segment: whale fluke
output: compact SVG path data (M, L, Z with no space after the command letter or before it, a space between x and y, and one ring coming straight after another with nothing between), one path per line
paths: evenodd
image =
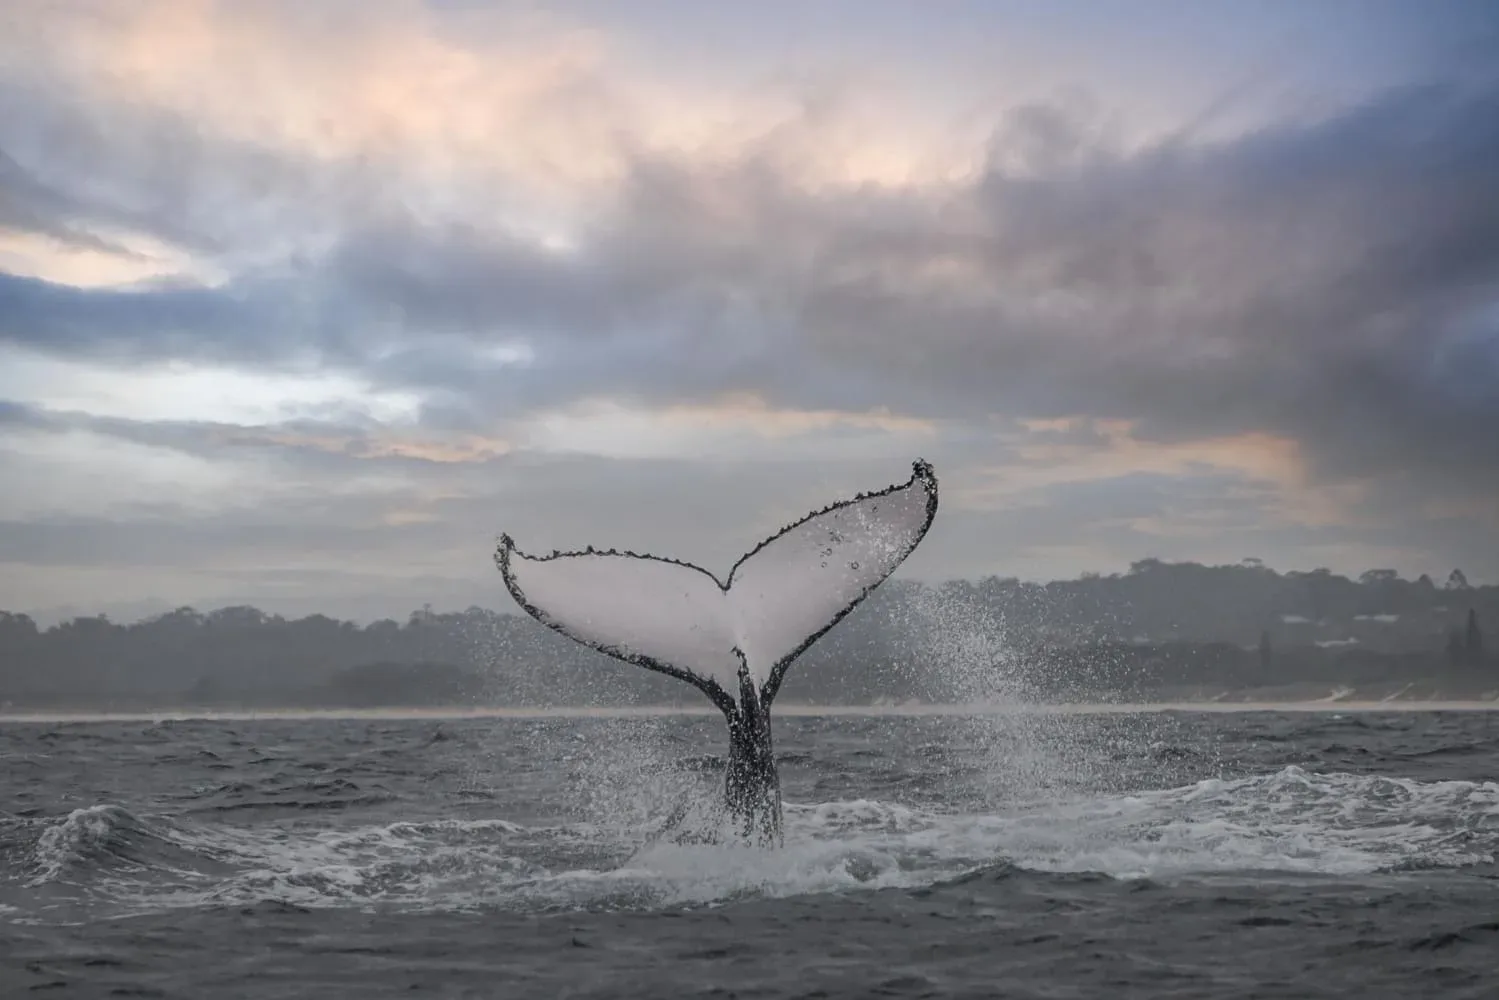
M508 534L501 537L495 560L516 603L543 624L591 648L695 685L725 714L730 726L731 750L726 789L728 805L749 833L779 839L780 797L770 737L769 708L791 663L881 584L917 546L934 520L938 503L937 480L930 464L917 460L909 481L830 505L791 524L741 557L724 580L694 564L651 555L596 549L531 556L519 550Z

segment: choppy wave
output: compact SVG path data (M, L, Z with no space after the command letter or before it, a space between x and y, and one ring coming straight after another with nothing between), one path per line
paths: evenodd
M29 887L48 890L49 905L84 902L131 911L277 900L312 906L378 905L446 909L498 908L532 910L631 908L711 904L742 898L930 885L1001 866L1039 873L1097 873L1122 879L1286 872L1344 875L1491 864L1499 850L1499 783L1410 780L1285 768L1272 774L1121 795L1090 796L961 815L871 799L787 805L787 846L777 851L650 839L643 828L589 824L528 826L499 818L437 820L330 829L289 822L248 828L137 816L119 805L93 805L60 818L12 820L0 828L0 843Z
M1098 872L1119 878L1272 871L1350 875L1413 868L1453 868L1492 863L1499 848L1499 784L1462 781L1433 782L1344 774L1317 774L1292 766L1273 774L1233 780L1212 779L1173 789L1074 800L988 815L943 816L860 802L821 806L810 811L816 829L852 831L867 846L899 850L903 858L928 857L942 864L982 864L998 860L1040 872Z
M13 825L23 838L27 829L36 836L25 861L19 868L30 885L65 883L86 886L104 879L115 884L122 881L151 882L155 873L188 871L209 876L226 872L225 862L233 855L207 835L194 835L166 820L144 820L120 805L104 804L75 810L57 821L21 821Z

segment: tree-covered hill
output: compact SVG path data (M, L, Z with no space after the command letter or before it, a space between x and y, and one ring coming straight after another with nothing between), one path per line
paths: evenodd
M1324 570L1280 574L1252 560L1226 567L1146 560L1122 574L1036 584L994 577L929 586L893 580L812 648L787 678L784 701L857 704L886 700L951 701L1000 695L1037 698L1150 697L1163 691L1270 688L1306 683L1395 685L1431 682L1471 692L1499 686L1499 667L1485 630L1499 628L1499 586L1472 587L1457 570L1441 585L1376 569L1352 580ZM455 613L414 612L404 623L383 619L363 626L318 615L289 620L245 606L202 613L187 607L146 621L120 625L101 617L77 618L43 630L24 615L0 612L0 705L75 707L165 706L682 704L701 698L686 686L585 650L522 616L475 608Z

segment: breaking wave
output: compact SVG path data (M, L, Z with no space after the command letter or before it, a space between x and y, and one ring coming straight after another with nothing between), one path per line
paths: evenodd
M0 824L0 857L51 907L108 904L122 912L277 900L301 905L544 910L631 908L711 904L740 898L933 885L997 867L1054 875L1090 872L1121 879L1288 873L1345 875L1491 864L1499 852L1499 783L1435 781L1311 772L1295 766L1255 777L1207 780L1170 789L1090 796L964 815L870 799L787 805L784 850L671 842L641 824L522 825L499 818L438 820L331 829L292 822L245 828L141 817L118 805L96 805L53 819L12 819Z

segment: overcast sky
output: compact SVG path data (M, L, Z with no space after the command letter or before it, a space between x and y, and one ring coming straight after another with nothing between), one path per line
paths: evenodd
M842 495L905 480L916 456L934 462L944 491L936 527L902 573L924 579L992 574L1042 579L1121 570L1142 556L1355 572L1375 567L1499 580L1499 11L1468 0L875 2L257 2L10 3L0 21L0 609L137 616L172 606L240 603L366 619L418 607L511 606L489 557L501 530L527 550L609 544L677 556L720 569L779 525Z

